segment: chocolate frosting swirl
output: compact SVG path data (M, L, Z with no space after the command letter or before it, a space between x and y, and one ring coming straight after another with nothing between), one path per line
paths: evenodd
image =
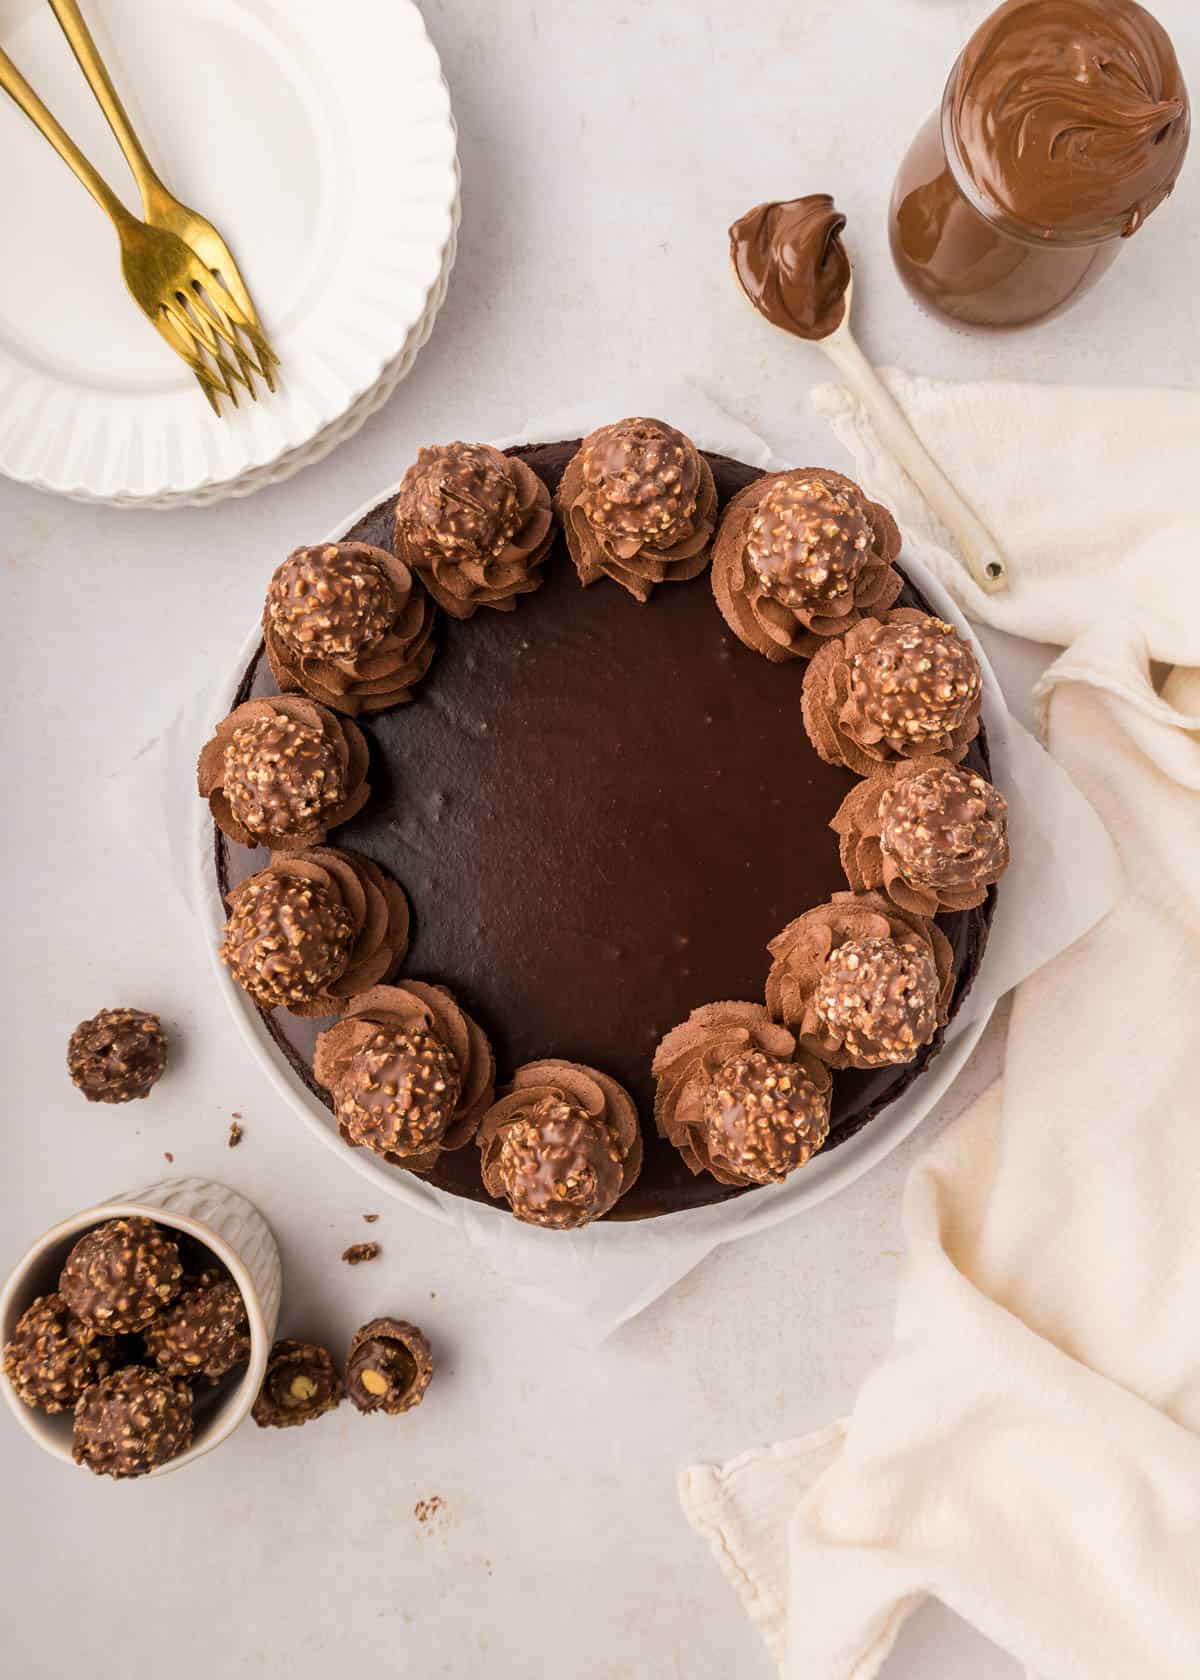
M686 581L699 575L708 563L710 542L717 518L717 494L710 467L691 440L665 422L636 417L606 425L589 435L564 469L556 500L568 547L585 588L606 574L644 603L657 583Z
M492 1196L506 1198L516 1219L558 1231L578 1228L606 1214L636 1181L642 1165L642 1141L636 1106L624 1088L604 1073L584 1065L550 1059L519 1067L509 1088L481 1119L478 1136L484 1185Z
M1032 230L1088 240L1118 230L1131 235L1172 189L1190 138L1187 91L1169 37L1155 19L1132 0L1007 0L980 26L962 54L951 99L954 132L963 166L981 197Z
M761 1004L726 1002L699 1007L660 1041L651 1067L656 1080L655 1117L657 1128L679 1151L692 1173L708 1172L720 1182L740 1186L781 1181L818 1152L829 1132L831 1079L826 1065L800 1048L791 1030L772 1021Z
M828 336L841 323L844 313L844 297L851 278L851 266L840 237L847 221L829 194L819 193L788 201L763 202L734 222L729 230L731 257L738 280L751 304L773 325L812 341Z
M951 625L913 608L898 608L878 619L867 617L841 637L827 641L814 656L803 679L802 706L805 725L815 750L826 762L844 765L864 777L897 758L943 757L958 762L979 731L982 679L977 657Z
M1006 800L991 783L966 767L937 757L902 762L882 767L850 791L830 824L839 835L841 857L850 887L858 893L879 889L901 908L926 917L943 910L967 910L984 902L989 888L1002 877L1009 863Z
M332 848L274 855L267 867L234 886L227 895L230 911L220 952L234 979L264 1008L283 1007L299 1017L320 1017L338 1014L348 1000L368 991L393 975L407 950L410 920L408 902L401 888L368 858Z
M364 736L353 722L300 695L247 700L224 719L200 753L197 775L199 795L208 799L215 823L236 843L283 852L298 851L322 844L331 828L349 820L365 805L370 791L367 781L368 751Z
M828 903L809 910L789 924L767 946L774 960L765 988L768 1012L795 1031L801 1046L833 1068L869 1067L910 1062L946 1021L954 983L952 947L936 924L902 909L878 893L836 893Z
M277 568L269 587L263 615L264 643L272 672L283 693L302 692L335 711L354 716L407 702L432 661L435 608L404 561L381 549L357 541L297 549Z
M431 595L453 618L469 619L480 606L512 611L518 595L535 590L542 580L538 568L553 540L553 519L549 489L525 462L486 445L454 443L422 449L401 483L395 510L395 550L419 575Z
M901 550L900 531L887 509L868 500L855 482L829 469L804 468L759 478L737 494L726 508L713 549L712 584L717 605L729 627L745 645L775 662L811 655L827 640L859 622L865 614L887 612L900 592L903 581L891 563Z
M318 1036L313 1059L314 1078L332 1094L341 1137L351 1147L366 1147L390 1162L413 1171L429 1171L444 1151L458 1149L471 1140L494 1095L495 1060L486 1035L444 987L411 980L388 986L377 986L353 1000L340 1021Z

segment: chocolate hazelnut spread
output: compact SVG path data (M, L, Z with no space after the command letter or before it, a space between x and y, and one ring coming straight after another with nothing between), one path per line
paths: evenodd
M1129 237L1172 190L1188 147L1189 109L1186 88L1169 38L1154 18L1133 0L1007 0L977 29L951 74L941 111L923 128L900 169L892 206L892 248L902 275L919 297L961 320L988 325L1015 325L1054 313L1095 282Z
M731 255L737 277L750 302L772 325L813 341L828 336L843 321L844 297L851 278L850 262L840 238L847 218L836 210L832 196L818 193L788 201L761 203L734 222L730 229Z

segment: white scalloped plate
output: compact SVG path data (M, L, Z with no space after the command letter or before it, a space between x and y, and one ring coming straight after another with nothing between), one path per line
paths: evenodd
M0 266L0 471L37 487L80 499L140 506L209 500L274 481L342 441L394 388L427 335L452 262L458 186L454 124L437 55L413 0L156 0L88 0L87 15L136 125L172 186L220 225L234 250L283 365L281 391L218 421L193 380L140 315L123 287L112 228L16 107L0 99L0 209L5 229L5 261ZM0 0L0 41L92 159L124 197L133 194L128 172L48 7L39 0Z

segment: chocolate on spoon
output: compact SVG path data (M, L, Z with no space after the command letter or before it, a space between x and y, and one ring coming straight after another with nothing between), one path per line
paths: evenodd
M997 542L934 461L849 331L854 280L852 266L841 237L846 222L828 194L812 194L799 199L760 204L735 221L730 229L731 258L738 283L754 309L775 327L821 346L871 417L878 435L918 487L933 512L949 532L973 580L988 594L1008 587L1008 567Z

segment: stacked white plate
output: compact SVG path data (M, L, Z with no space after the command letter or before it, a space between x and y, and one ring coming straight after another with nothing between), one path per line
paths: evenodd
M144 319L123 288L115 236L103 215L17 108L0 94L0 216L6 259L0 266L0 473L42 489L87 501L145 508L202 504L278 482L347 439L390 396L430 334L454 262L459 208L455 129L441 66L414 0L287 0L155 0L83 0L88 21L143 141L173 191L217 223L233 250L282 364L280 390L217 419L193 379ZM129 173L45 0L0 0L0 42L112 186L137 209Z

